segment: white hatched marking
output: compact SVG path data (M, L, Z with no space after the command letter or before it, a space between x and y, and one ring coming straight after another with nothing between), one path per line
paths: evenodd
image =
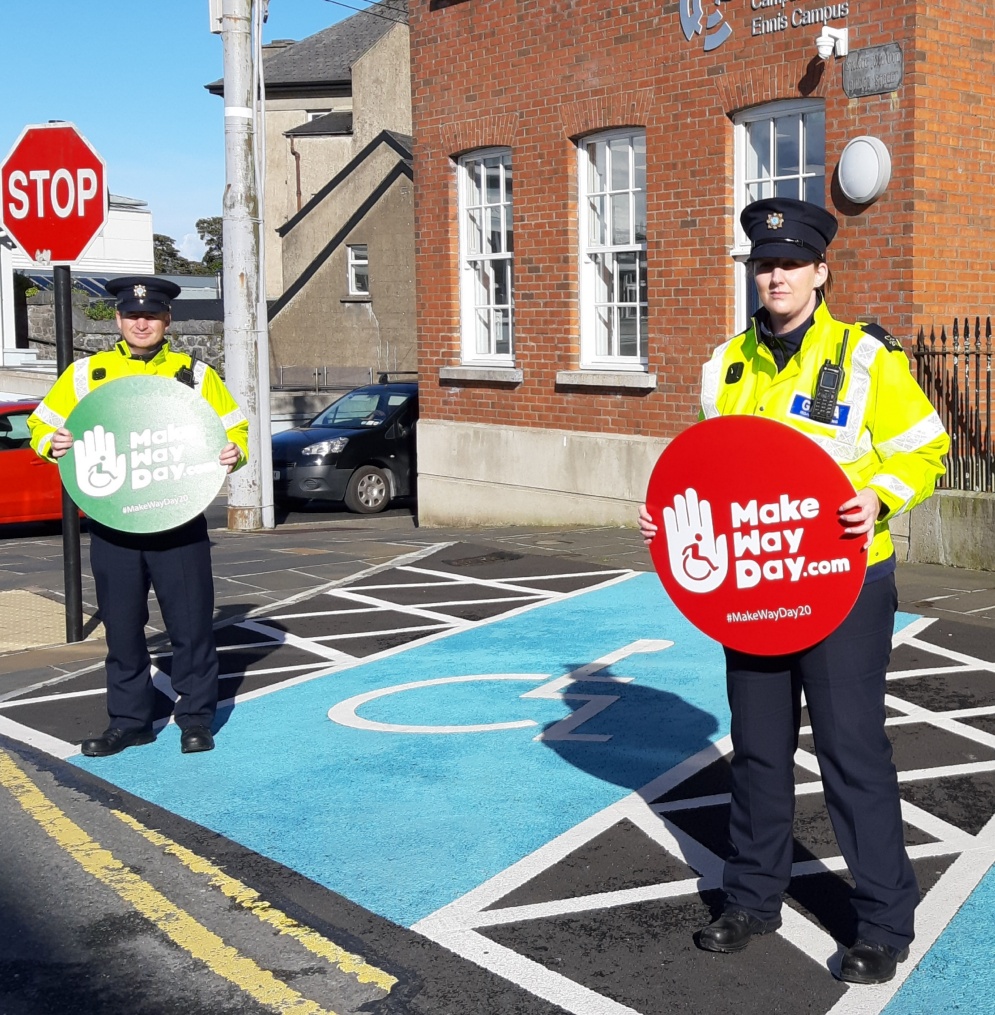
M462 620L448 615L434 612L429 609L411 605L391 604L393 611L429 620L439 621L448 624L457 629L474 626L474 622ZM350 601L373 605L384 606L383 601L349 590L340 589L333 594ZM501 614L502 618L509 614Z
M600 1010L571 995L566 986L547 977L544 967L474 935L473 928L541 918L693 893L720 884L722 860L667 821L668 812L728 802L728 793L648 805L721 757L732 748L728 736L662 774L646 786L574 827L470 892L417 923L413 929L570 1011L582 1015ZM908 961L900 966L895 979L886 985L851 987L827 1015L879 1015L995 860L995 816L976 837L914 805L902 801L903 819L938 841L908 847L911 859L958 855L918 909L916 939ZM681 858L701 877L609 893L601 893L529 906L499 907L500 899L552 867L570 853L599 836L624 816L673 855ZM817 963L837 971L842 948L814 922L785 905L779 934ZM906 714L888 719L888 725L927 723L989 747L995 744L993 735L956 722L957 718L995 714L995 706L935 713L888 695L888 705ZM930 618L920 618L895 637L894 644L913 644L958 663L957 671L995 669L994 665L952 650L917 642L916 635L935 622ZM902 783L995 770L995 760L898 773ZM844 860L839 855L792 864L793 877L846 870ZM798 750L795 763L818 776L818 764L813 754ZM798 795L822 793L821 780L798 785Z
M574 1015L641 1015L634 1010L599 994L505 947L487 939L471 930L455 931L438 942L451 951L517 984L534 995L555 1004Z
M944 646L937 646L914 637L912 637L905 644L916 647L933 655L939 655L965 665L968 670L982 670L995 673L995 662L989 662L967 654L959 652L952 648Z
M690 879L601 893L596 893L548 902L492 909L479 913L473 924L474 929L497 926L523 921L549 918L624 906L693 894L709 886L703 884L701 878L696 877Z
M73 699L101 695L105 694L107 690L103 687L61 694L48 695L30 698L24 698L13 700L6 700L0 704L0 711L20 706L47 703L58 701L67 701Z
M410 633L422 631L436 631L446 628L451 625L439 624L429 624L398 628L342 634L317 636L310 639L317 642L325 642L355 639L366 639L398 634Z
M347 656L341 665L323 665L299 676L264 687L240 693L228 701L235 704L259 698L307 682L358 666L399 655L412 647L412 643L403 643L360 658ZM551 599L542 599L489 618L474 622L460 620L447 615L429 615L427 619L437 620L441 629L417 641L418 646L430 644L449 637L465 629L484 627L531 611L546 604ZM575 590L557 597L558 600L564 600L626 581L643 573L631 570L621 572L604 582ZM338 588L333 590L328 590L326 594L343 597L351 601L360 601L379 609L386 605L377 600L354 593L350 590ZM391 610L406 612L414 616L420 615L417 608L399 607L394 604L387 604ZM317 643L301 639L302 647L306 648ZM250 622L244 620L240 626L245 626Z
M242 628L272 637L278 642L298 648L339 664L355 662L355 657L336 649L321 645L305 638L299 637L287 632L277 630L262 623L250 619L239 623Z

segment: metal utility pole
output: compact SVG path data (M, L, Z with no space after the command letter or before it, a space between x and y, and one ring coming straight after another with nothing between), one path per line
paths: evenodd
M262 199L258 186L255 130L262 131L261 115L253 115L259 102L258 81L254 74L253 5L264 0L221 0L221 24L223 55L226 184L223 203L223 288L225 308L225 374L228 387L249 420L249 462L229 478L228 528L236 530L250 530L273 526L268 331L261 291Z
M63 485L62 492L62 537L63 541L66 637L67 644L83 641L81 572L80 522L78 509ZM72 294L71 269L66 265L53 266L55 331L58 377L73 363Z

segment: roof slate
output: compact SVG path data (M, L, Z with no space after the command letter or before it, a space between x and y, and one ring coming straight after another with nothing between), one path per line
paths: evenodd
M274 86L326 82L351 81L351 65L367 51L397 23L407 24L408 0L381 0L366 9L292 45L279 48L264 55L264 73L267 87Z
M285 136L292 137L336 135L352 134L353 118L352 112L336 111L313 119L290 130L284 132Z

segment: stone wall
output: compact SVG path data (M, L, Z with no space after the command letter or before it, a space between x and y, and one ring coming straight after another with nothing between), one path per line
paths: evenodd
M196 352L198 358L224 375L224 325L217 321L173 321L168 329L167 336L173 349L190 353ZM92 321L83 313L88 303L87 297L73 295L72 315L74 359L111 348L119 337L115 321ZM36 350L39 360L56 360L54 302L53 292L41 292L27 299L29 348Z

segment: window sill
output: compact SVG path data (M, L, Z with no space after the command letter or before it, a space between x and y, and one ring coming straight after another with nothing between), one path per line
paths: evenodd
M484 382L512 385L517 385L523 383L524 375L522 369L506 367L458 366L458 367L442 367L439 372L439 380L444 381L461 381Z
M632 390L648 391L655 390L657 386L657 375L638 371L570 370L557 372L555 380L557 386L596 388L622 388Z
M371 303L373 298L369 295L351 295L340 298L340 303Z

